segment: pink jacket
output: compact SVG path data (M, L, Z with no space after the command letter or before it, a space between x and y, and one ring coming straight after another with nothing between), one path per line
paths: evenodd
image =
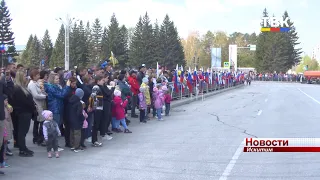
M154 107L157 109L163 108L162 107L164 104L164 97L162 92L160 91L154 91L153 93Z
M113 104L114 102L112 109L112 117L115 117L117 121L118 120L121 120L125 118L125 107L126 107L128 102L127 100L123 101L122 101L121 97L117 96L116 95L113 99Z
M138 95L139 99L139 109L140 109L144 110L147 109L146 99L144 94L143 93L139 93Z

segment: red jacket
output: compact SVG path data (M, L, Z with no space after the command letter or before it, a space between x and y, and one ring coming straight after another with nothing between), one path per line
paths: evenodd
M128 102L127 100L123 101L122 101L121 97L117 96L116 95L113 99L114 105L113 103L112 112L112 117L115 117L117 121L118 120L121 120L125 118L125 107L126 107Z
M172 100L172 98L170 94L169 93L164 95L164 100L166 104L170 104Z
M131 86L130 90L132 91L133 95L138 95L140 86L138 81L136 77L134 77L130 76L129 78L128 76L128 82Z

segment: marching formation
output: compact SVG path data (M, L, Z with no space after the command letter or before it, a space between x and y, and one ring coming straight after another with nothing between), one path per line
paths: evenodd
M129 118L139 118L141 125L153 119L163 121L163 115L170 116L170 104L174 93L184 92L187 88L190 95L203 93L205 84L222 86L244 81L245 73L216 72L211 70L203 71L204 69L183 71L183 67L171 71L161 68L147 68L144 64L137 69L114 71L109 60L101 66L90 69L82 68L66 72L58 67L53 70L27 69L21 65L9 64L2 72L2 79L0 88L0 96L4 100L0 104L0 114L1 118L0 125L1 150L0 162L1 168L8 167L7 156L14 156L8 145L12 142L14 148L18 148L20 157L32 157L35 153L27 147L26 137L32 121L33 125L33 143L47 148L48 158L60 157L59 151L63 151L63 148L68 148L76 153L83 151L90 145L97 148L102 146L101 140L112 140L112 133L132 133L128 127L130 123ZM60 136L64 137L64 144L59 143Z

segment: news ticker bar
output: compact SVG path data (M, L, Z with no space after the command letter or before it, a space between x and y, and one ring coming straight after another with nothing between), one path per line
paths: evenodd
M244 147L243 152L320 152L320 138L245 138L244 141Z
M244 147L244 148L243 152L320 152L320 147Z
M266 147L270 146L275 147L320 147L320 138L246 138L244 139L245 143L245 146L248 147L262 147L260 146Z

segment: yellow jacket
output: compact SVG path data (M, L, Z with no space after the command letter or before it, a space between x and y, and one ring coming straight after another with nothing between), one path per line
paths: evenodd
M151 105L151 99L149 90L149 86L147 84L143 83L142 82L141 87L142 87L146 89L144 93L145 99L146 97L146 103L147 105Z

